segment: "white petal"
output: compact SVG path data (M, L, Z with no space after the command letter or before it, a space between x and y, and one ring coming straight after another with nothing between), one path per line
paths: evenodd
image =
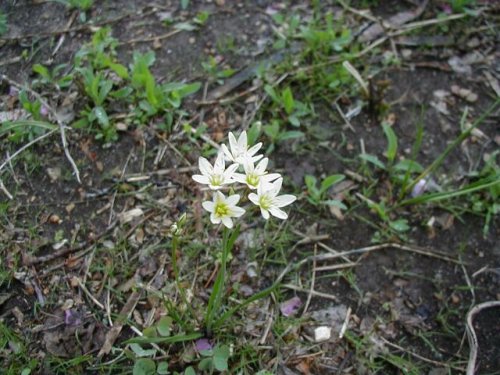
M270 207L269 210L272 215L278 218L283 219L283 220L288 218L288 215L282 210L276 207Z
M234 161L233 157L231 153L225 144L222 144L221 147L222 150L228 160L233 161Z
M224 178L227 179L231 178L237 169L238 169L239 165L235 163L235 164L230 165L224 172Z
M203 157L199 157L199 168L202 174L205 175L212 175L214 171L212 166L208 161L208 160Z
M232 176L233 179L238 182L244 184L246 184L246 175L244 174L238 173L234 173Z
M193 174L192 179L201 184L209 184L210 182L208 177L204 175L194 175Z
M250 193L248 196L248 199L253 203L256 205L259 205L259 199L258 195L254 193Z
M250 159L245 157L243 161L244 170L246 174L251 174L253 173L255 169L253 161Z
M268 210L264 209L261 206L261 213L264 219L267 220L271 217L270 216Z
M250 156L252 156L258 152L262 146L262 142L260 142L256 144L248 149L247 154Z
M231 153L233 157L237 154L238 147L238 143L233 133L231 131L229 134L229 141Z
M240 195L236 194L229 196L226 200L226 204L227 204L231 207L236 205L240 199Z
M238 146L240 151L246 151L248 147L247 139L247 135L246 131L243 131L240 135L238 141Z
M210 183L208 187L212 190L219 190L223 187L220 185L213 185Z
M231 216L235 217L239 217L243 215L245 212L245 210L243 208L234 206L234 207L231 208Z
M205 201L203 202L202 203L202 207L209 212L214 212L215 204L213 201Z
M297 199L296 197L292 195L286 194L287 195L282 195L278 196L273 199L273 205L276 207L283 207L288 205L292 203Z
M279 192L280 191L282 186L283 178L278 178L277 180L272 183L272 189L268 192L270 192L271 196L275 197Z
M261 159L263 156L264 155L260 154L252 157L251 158L254 163Z
M261 181L262 179L265 183L269 183L281 177L282 176L278 173L269 173L271 174L266 174L261 176Z
M261 175L264 174L265 171L267 167L269 160L268 158L265 158L261 160L255 168L256 173Z
M225 202L226 199L222 192L217 191L215 196L214 197L214 203L216 204L220 202Z
M233 227L233 223L231 218L227 216L225 216L221 218L222 222L227 228L231 229Z
M224 154L223 152L219 152L216 159L214 166L214 173L217 174L221 174L223 173L225 169L225 165Z
M210 216L210 219L213 224L219 224L221 222L221 218L220 217L216 217L214 213L213 212Z

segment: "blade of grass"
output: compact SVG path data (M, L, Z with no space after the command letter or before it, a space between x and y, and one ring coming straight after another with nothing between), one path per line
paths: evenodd
M497 108L500 103L500 99L498 99L466 130L464 131L443 151L443 153L428 167L407 187L407 191L411 190L415 185L419 181L427 176L438 168L453 149L463 142L467 138L469 137L473 130L479 126L484 120L486 118ZM462 117L463 121L465 116ZM397 207L398 205L394 206Z

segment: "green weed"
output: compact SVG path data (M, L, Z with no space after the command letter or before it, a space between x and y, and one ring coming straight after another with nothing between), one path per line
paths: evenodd
M336 206L342 209L346 210L347 208L343 203L337 200L327 198L327 194L328 190L336 184L344 180L345 176L341 174L337 174L328 176L322 180L318 187L318 182L315 176L310 175L306 175L304 179L307 189L307 198L309 202L315 206L322 205Z
M8 22L7 17L4 13L0 11L0 36L4 35L7 32L8 28Z

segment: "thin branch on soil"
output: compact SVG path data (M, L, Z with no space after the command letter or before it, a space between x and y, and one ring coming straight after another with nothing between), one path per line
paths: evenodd
M266 326L259 342L260 345L264 345L266 341L272 325L274 318L274 310L272 309L270 309L270 315L266 324Z
M386 244L381 244L334 253L322 254L315 256L310 256L301 260L301 261L294 263L290 263L279 275L271 288L276 287L290 271L299 269L301 267L305 264L314 260L319 262L341 258L353 255L359 255L381 250L393 248L426 256L457 264L460 264L460 261L439 253L411 246L403 245L395 243L384 243ZM305 289L301 291L307 292ZM298 287L292 286L294 288Z
M475 375L476 364L478 351L478 343L477 336L474 329L473 324L474 316L484 309L495 307L500 307L500 301L488 301L475 306L469 311L467 315L466 326L466 331L470 347L469 358L466 375Z
M104 311L106 311L105 307L94 297L82 282L79 278L76 278L77 281L79 286L84 293L91 299L94 304Z
M411 356L418 359L436 366L443 367L445 368L448 367L452 368L456 370L462 371L466 370L464 368L449 364L450 363L445 363L426 358L418 354L408 350L400 346L389 341L383 337L381 335L380 339L387 345L402 352L406 353Z
M336 101L334 104L337 111L341 117L344 121L347 127L354 133L356 133L355 129L354 128L347 117L345 115L340 107Z
M167 356L167 352L166 352L162 349L155 343L150 343L151 346L155 349L159 351L163 356ZM138 329L135 326L131 325L130 326L131 330L135 332L138 336L142 337L144 334Z
M169 38L181 32L183 30L179 29L177 29L170 32L161 35L148 37L138 38L132 39L127 41L119 42L118 45L127 45L131 44L140 43L152 42L161 40Z
M339 339L342 339L347 329L351 314L352 310L349 306L346 312L346 316L343 324L339 333Z
M289 289L300 292L307 293L308 293L313 296L332 300L338 302L338 298L335 296L330 294L319 292L314 290L310 290L291 284L282 284L284 285L280 285L284 288Z
M313 259L313 265L312 270L311 283L308 295L302 314L303 315L306 313L312 298L312 293L316 290L314 290L316 275L316 261L317 260ZM314 247L314 257L318 256L317 255L317 244L315 244Z
M59 131L61 136L61 140L64 152L73 169L75 175L78 182L81 184L80 175L78 168L71 155L69 152L67 141L65 133L66 125L64 124L56 110L51 106L48 103L42 96L35 91L28 87L22 85L2 74L0 77L11 85L27 91L37 98L40 103L45 106L52 115L57 123L59 127Z
M28 254L23 254L23 264L27 266L32 265L48 262L60 257L85 249L90 251L100 239L114 229L118 222L119 221L115 221L102 232L93 239L94 243L88 246L87 242L74 247L61 248L61 249L49 254L42 256L38 257L34 257Z
M64 42L66 35L67 34L62 34L64 35L61 35L56 45L56 46L52 52L51 55L53 57L55 56L60 48ZM65 29L70 29L75 19L79 12L75 10L72 14L68 22L65 27Z
M301 237L302 237L302 239L296 243L295 242L294 248L297 246L311 243L315 243L322 240L326 240L330 238L330 235L326 234L312 235L308 235L301 232L295 229L292 229L292 232L297 235Z
M12 194L8 191L3 182L1 178L0 180L0 190L7 196L9 200L12 200L13 198Z
M143 293L142 290L138 290L131 293L125 304L122 308L116 320L115 321L115 325L107 332L104 343L101 349L97 355L100 359L104 354L109 354L111 350L114 343L120 334L123 327L132 314Z
M0 176L2 172L2 171L6 165L12 165L12 160L18 155L36 143L49 136L56 132L56 130L54 129L36 138L22 146L11 155L8 154L6 159L0 166ZM12 200L14 198L13 197L5 187L1 179L0 180L0 190L1 190L6 194L8 198Z

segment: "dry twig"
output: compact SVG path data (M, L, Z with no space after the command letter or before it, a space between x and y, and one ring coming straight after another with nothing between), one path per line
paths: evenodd
M37 92L14 81L2 74L0 77L3 80L7 82L12 86L22 89L24 89L32 94L43 105L44 105L54 118L56 122L59 127L59 131L61 136L61 140L64 152L73 169L75 175L78 182L81 184L80 175L78 168L71 155L69 152L67 141L65 133L66 126L63 122L60 116L54 108L48 104L48 102L39 94ZM52 133L49 132L45 134Z

